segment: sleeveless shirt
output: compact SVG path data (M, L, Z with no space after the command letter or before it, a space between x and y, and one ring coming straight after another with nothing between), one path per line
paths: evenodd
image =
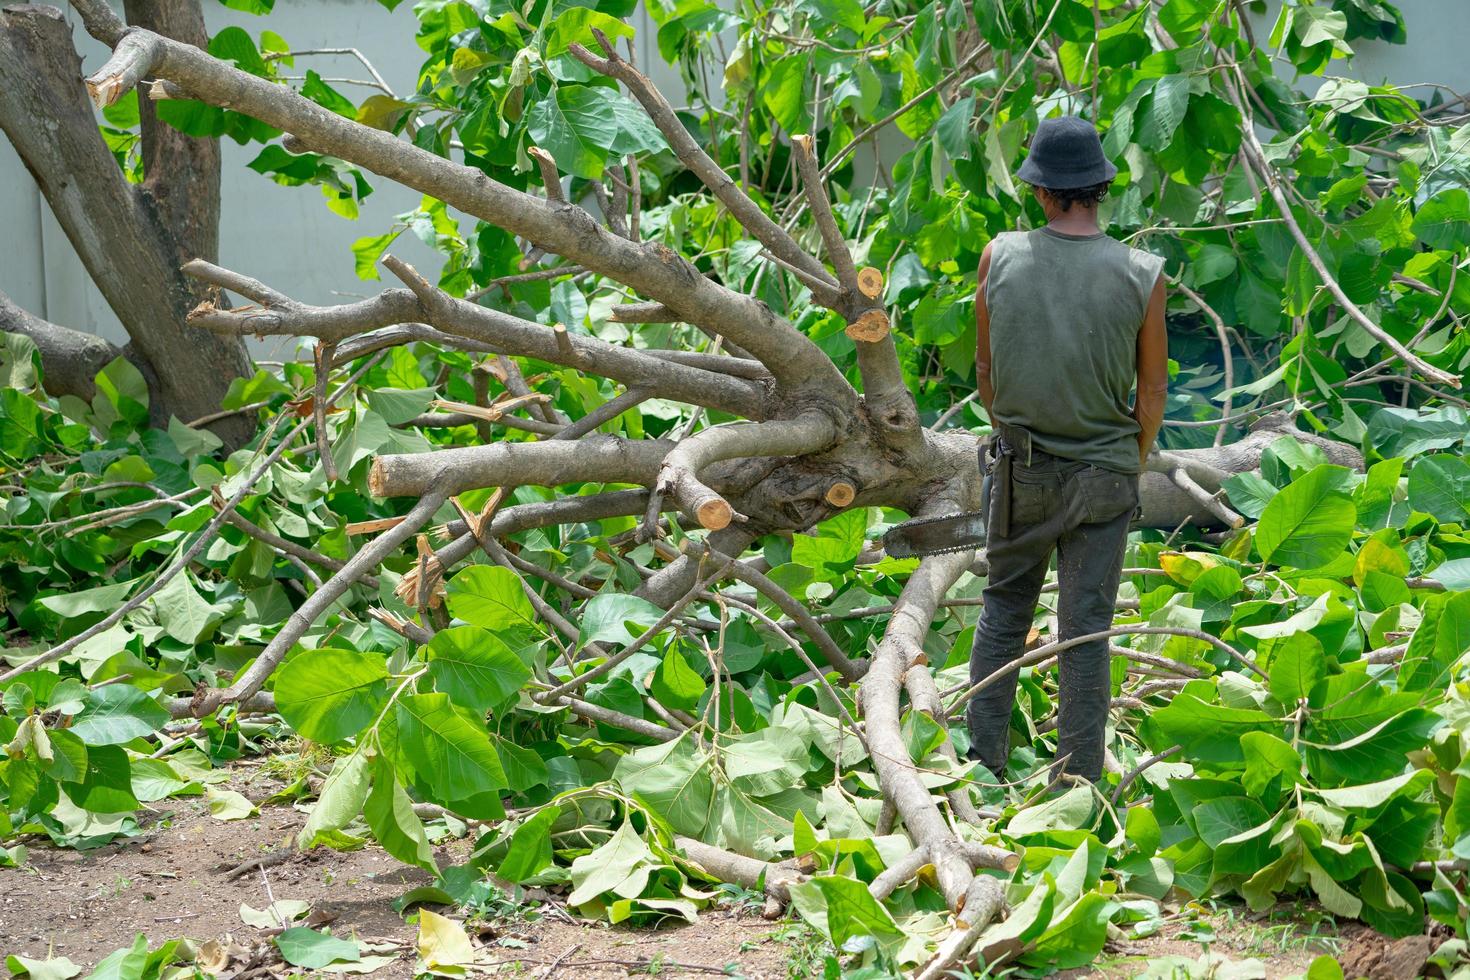
M1086 462L1110 470L1132 474L1140 471L1137 442L1138 425L1131 415L1130 397L1137 377L1137 341L1151 293L1163 265L1162 258L1130 247L1104 235L1070 236L1045 227L1026 232L1005 232L993 239L985 295L990 321L991 376L994 393L993 413L997 421L1029 430L1034 447L1057 456Z

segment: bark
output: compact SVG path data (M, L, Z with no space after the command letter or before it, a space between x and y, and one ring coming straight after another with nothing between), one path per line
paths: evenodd
M221 149L218 140L188 136L158 120L156 107L152 100L139 99L144 179L141 189L145 202L150 205L162 227L169 230L178 266L194 258L216 261L218 257L221 198ZM203 49L208 45L208 34L199 0L125 0L124 11L128 23Z
M95 375L108 363L119 356L127 356L125 351L95 335L54 324L30 314L16 305L4 294L0 292L0 331L24 334L35 343L42 357L43 387L54 396L73 395L89 401L95 393Z
M206 188L164 193L163 182L181 175L159 172L152 190L139 191L128 184L98 132L93 109L80 82L80 61L61 13L51 8L25 5L0 10L0 124L42 192L91 277L129 333L136 358L151 366L151 408L157 420L175 414L187 421L216 412L231 380L248 372L248 360L239 339L216 338L187 328L183 318L195 299L192 285L178 272L179 256L201 246L214 247L214 238L203 226L216 222L218 165L210 176L198 150L171 150L177 143L153 130L152 152L159 166L190 164L183 183L201 179ZM236 415L217 420L209 427L233 446L243 443L254 431L253 418ZM175 236L166 219L200 206L206 209L185 219L182 234ZM213 212L204 204L211 178L215 183ZM163 16L164 26L177 26L178 13Z

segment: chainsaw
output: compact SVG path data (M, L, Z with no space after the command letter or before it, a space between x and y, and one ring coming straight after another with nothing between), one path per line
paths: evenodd
M882 541L887 555L896 558L919 557L967 551L983 546L986 540L984 514L971 512L913 520L892 527L883 536Z

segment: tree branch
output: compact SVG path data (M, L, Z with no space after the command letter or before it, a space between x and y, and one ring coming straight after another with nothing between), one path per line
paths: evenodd
M607 435L591 435L579 440L505 443L454 448L419 454L393 454L374 457L368 483L372 494L382 497L417 497L437 486L450 496L474 489L512 484L554 487L573 482L652 483L659 466L672 447L667 440L633 440Z
M53 396L73 395L89 401L95 393L95 375L109 362L128 353L95 335L54 324L34 316L13 303L4 293L0 291L0 331L23 334L34 342L41 356L44 389Z
M607 58L598 58L580 44L572 44L568 51L587 66L624 84L663 134L677 158L700 179L738 222L775 255L796 268L820 280L831 282L831 278L821 263L801 248L790 235L768 216L702 149L680 122L672 107L654 85L636 67L619 57L605 37L599 36L598 40Z
M194 97L216 106L226 105L295 136L304 148L338 157L436 198L669 305L686 321L726 336L767 364L780 382L794 388L815 384L832 390L840 400L847 385L831 361L810 339L776 316L754 297L734 292L704 277L692 264L662 245L623 240L602 229L586 211L570 204L547 201L496 182L477 169L441 158L389 134L351 121L280 86L237 69L189 46L160 37L151 75L178 83ZM121 77L126 66L109 63L91 78L99 88ZM122 96L121 86L108 87L109 95Z
M832 443L838 433L838 426L825 412L811 411L795 419L723 425L706 429L683 441L667 454L658 475L655 493L669 493L686 513L696 518L703 527L714 531L726 526L737 516L726 499L698 479L703 468L717 461L742 457L803 455L819 451Z

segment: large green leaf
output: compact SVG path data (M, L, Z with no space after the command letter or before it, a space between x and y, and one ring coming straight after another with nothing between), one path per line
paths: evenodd
M870 938L882 946L892 949L903 943L907 937L887 910L870 895L866 885L854 878L824 875L790 886L791 899L797 910L811 925L825 933L840 950L853 939Z
M1445 523L1470 524L1470 465L1461 457L1448 454L1438 454L1417 459L1409 472L1407 486L1410 505L1416 510L1431 514L1438 520Z
M520 883L533 876L552 864L554 860L550 837L551 826L560 815L560 808L553 805L539 810L515 830L508 849L497 871L498 876L512 883Z
M697 837L704 831L710 816L714 785L709 758L695 748L692 736L686 735L673 741L636 750L620 758L613 776L625 792L634 793L654 809L680 833Z
M626 644L644 633L663 616L663 610L646 599L623 593L601 593L590 598L582 609L582 619L579 644L604 643Z
M488 631L471 625L442 630L428 643L428 671L436 689L448 695L456 704L481 712L502 706L515 699L519 690L531 676L531 670L505 643Z
M435 802L448 805L507 788L507 783L499 758L489 740L483 725L462 709L457 708L444 693L404 695L396 704L398 744L420 781L433 793Z
M432 874L438 874L432 850L419 817L415 814L411 800L396 778L391 765L386 762L384 756L379 756L374 768L373 787L364 804L364 815L375 837L387 852L402 862L419 866Z
M1466 241L1470 239L1470 192L1461 187L1455 187L1441 192L1424 203L1415 215L1412 226L1414 234L1433 248L1452 250L1462 249Z
M540 632L534 611L515 573L505 567L476 565L461 571L450 579L446 587L446 602L451 614L469 624L496 632L510 629L525 628Z
M1256 546L1264 559L1279 565L1301 568L1314 568L1325 564L1344 550L1351 539L1356 519L1356 509L1351 499L1338 489L1346 471L1341 467L1323 463L1294 481L1269 502L1262 513L1256 533Z
M319 836L345 827L361 812L369 792L369 774L368 757L362 746L348 756L338 759L322 785L322 789L308 819L298 834L297 843L300 848L314 847Z
M604 87L565 84L558 86L553 96L539 99L526 116L529 132L538 145L552 154L561 169L575 176L593 180L600 179L607 160L631 153L655 152L666 147L663 138L645 112L616 90Z
M71 733L90 745L118 745L141 736L151 735L169 721L170 715L158 702L135 688L119 683L93 690L88 693L86 705L74 720L70 729Z
M1176 744L1183 745L1184 758L1214 763L1244 763L1241 745L1241 737L1250 732L1280 733L1284 725L1257 710L1231 707L1207 702L1190 693L1182 693L1173 699L1169 705L1150 714L1144 722L1144 730L1151 746L1160 752Z
M387 698L388 670L381 655L339 649L326 648L303 652L278 669L275 681L275 694L278 708L285 719L306 738L327 743L339 741L361 731L377 717Z
M566 902L574 907L582 905L606 893L611 893L623 898L635 898L642 895L656 860L652 852L636 832L630 822L624 821L605 845L579 857L571 864L570 875L573 889Z

